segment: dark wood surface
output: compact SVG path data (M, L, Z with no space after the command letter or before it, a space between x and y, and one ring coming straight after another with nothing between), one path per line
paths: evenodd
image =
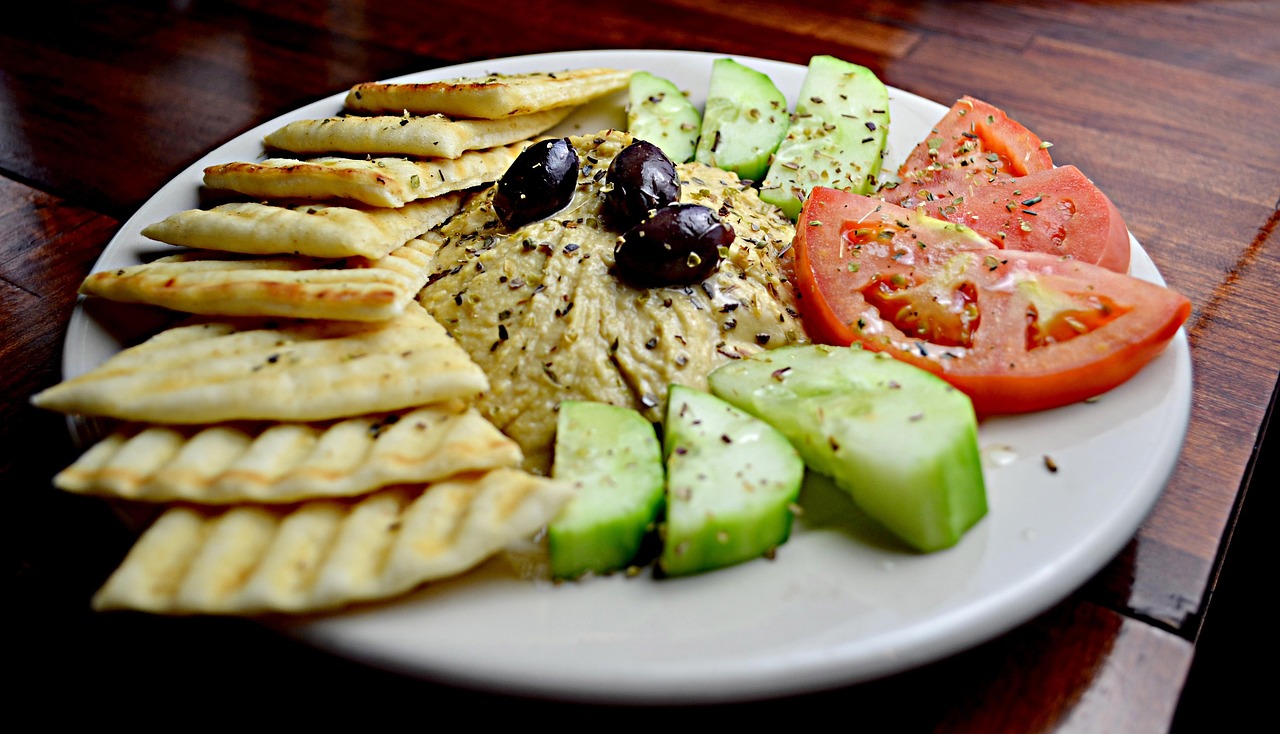
M297 646L246 622L89 614L86 600L125 553L131 539L102 504L54 491L48 479L73 456L63 418L28 408L28 395L59 380L62 341L78 285L119 225L165 182L206 151L264 120L359 82L465 61L537 52L603 48L687 49L769 57L799 63L825 52L869 66L887 83L943 102L967 93L991 101L1055 144L1055 161L1076 164L1109 194L1170 284L1195 304L1187 326L1195 374L1191 424L1182 456L1161 500L1126 549L1091 582L1043 615L972 651L883 680L797 698L683 712L680 716L839 713L851 723L895 723L900 731L1166 731L1207 710L1228 730L1254 691L1227 654L1213 654L1222 667L1193 676L1188 695L1227 682L1218 706L1184 703L1184 718L1174 718L1196 656L1210 641L1242 632L1225 610L1215 633L1215 587L1224 561L1242 586L1267 577L1258 547L1230 545L1242 505L1253 524L1263 488L1250 472L1261 449L1280 362L1280 262L1275 231L1280 184L1280 4L1261 2L857 2L825 4L755 0L715 6L689 0L603 4L545 0L515 6L453 2L47 2L28 6L28 20L0 27L0 381L0 483L6 496L7 591L25 689L71 685L89 701L108 702L132 695L135 713L169 703L218 701L223 712L239 701L267 701L313 692L347 704L368 696L394 700L396 710L495 705L514 713L561 716L563 705L467 692L371 670ZM585 713L665 720L671 713L600 708Z

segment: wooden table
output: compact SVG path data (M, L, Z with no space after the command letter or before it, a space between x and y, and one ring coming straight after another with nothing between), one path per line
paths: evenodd
M1265 429L1280 362L1279 274L1275 232L1280 175L1280 4L1258 2L850 2L840 7L753 0L719 6L683 0L626 5L548 0L514 7L453 2L236 2L216 3L42 3L27 8L27 20L0 29L0 363L4 363L0 448L11 616L25 691L55 685L97 704L132 695L131 711L149 711L164 703L275 701L303 690L388 705L426 717L439 705L500 705L513 713L562 716L562 705L459 691L345 663L241 622L89 614L86 601L132 541L101 502L59 494L48 481L73 455L62 417L28 408L27 396L58 380L62 341L78 285L119 225L168 179L212 147L276 115L359 82L470 60L547 51L605 48L691 49L802 62L826 52L870 67L888 84L943 102L967 93L994 102L1054 143L1110 195L1166 278L1195 304L1187 328L1195 372L1192 417L1184 451L1164 495L1130 543L1094 580L1040 617L972 651L883 680L791 699L681 712L676 716L837 712L849 723L892 722L903 731L1165 731L1171 726ZM671 712L602 709L595 712L668 721Z

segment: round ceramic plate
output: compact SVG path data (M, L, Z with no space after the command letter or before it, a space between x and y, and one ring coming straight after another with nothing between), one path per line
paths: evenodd
M576 700L627 702L721 702L829 688L901 671L979 644L1033 617L1076 589L1120 551L1153 506L1176 463L1190 414L1191 368L1186 335L1181 331L1168 349L1136 377L1097 400L1029 415L987 420L979 429L991 511L955 548L925 556L902 550L821 479L808 481L801 499L805 512L777 556L694 577L663 580L619 576L558 585L521 579L500 559L462 577L384 604L275 623L279 630L341 655L402 672L484 689ZM131 264L160 247L140 236L140 228L182 209L196 207L203 168L211 164L263 158L262 136L287 120L329 116L341 110L341 92L249 131L198 161L148 201L109 244L95 270ZM715 55L683 52L592 51L509 58L438 69L402 78L406 81L599 66L645 70L673 80L701 106ZM72 318L66 343L65 376L80 375L120 348L119 312L87 310L82 303ZM891 88L891 124L886 172L942 117L946 106ZM624 94L583 107L556 132L582 134L625 125ZM802 66L751 58L738 60L769 75L793 103L806 71ZM1160 283L1160 276L1139 244L1133 240L1133 275Z

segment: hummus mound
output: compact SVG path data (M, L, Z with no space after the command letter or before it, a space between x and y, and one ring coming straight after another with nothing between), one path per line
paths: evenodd
M593 400L637 409L653 421L661 420L669 383L706 389L706 375L718 365L765 349L807 341L796 315L794 294L787 276L794 226L774 207L759 200L755 191L731 173L697 164L679 165L683 201L710 206L737 234L718 271L699 285L640 289L625 284L611 272L618 233L605 228L601 216L605 175L612 158L633 140L628 133L611 131L570 139L580 155L579 185L569 206L549 218L506 233L493 212L491 186L433 236L441 238L435 273L418 299L486 372L492 387L478 402L483 414L523 447L527 469L544 473L550 469L558 406L564 400Z

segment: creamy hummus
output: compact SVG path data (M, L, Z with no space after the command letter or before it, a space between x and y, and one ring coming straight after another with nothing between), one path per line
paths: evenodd
M491 421L520 444L526 455L526 469L545 472L550 468L558 405L565 400L592 400L635 408L654 421L660 421L669 383L706 389L706 375L719 364L770 348L807 341L796 314L793 290L786 274L794 227L774 206L764 203L732 173L696 164L678 165L684 202L708 205L737 233L718 271L699 285L641 289L624 284L611 271L618 232L605 229L601 216L605 176L611 159L633 140L628 133L612 131L571 139L580 156L579 182L572 202L553 217L505 233L492 208L492 189L479 195L438 233L443 240L432 279L420 296L420 301L487 373L492 388L480 399L479 408Z

